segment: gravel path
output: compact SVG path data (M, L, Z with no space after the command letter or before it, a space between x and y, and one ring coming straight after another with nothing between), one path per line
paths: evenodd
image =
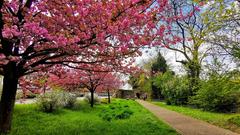
M236 133L234 133L228 130L215 126L200 120L195 119L191 117L186 116L173 111L168 110L164 108L158 106L145 101L139 100L136 101L150 111L160 119L164 121L178 132L183 135L239 135Z

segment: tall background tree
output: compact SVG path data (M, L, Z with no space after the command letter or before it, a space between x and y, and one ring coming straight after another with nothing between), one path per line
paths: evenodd
M211 34L212 35L205 39L208 43L215 46L212 52L212 53L221 57L222 56L229 56L237 59L234 59L238 61L239 61L240 55L240 41L239 37L240 33L240 12L239 8L240 6L240 2L238 1L218 1L218 0L210 4L213 10L214 16L212 15L207 15L207 13L206 12L205 18L210 21L215 22L211 24L212 27L216 27L219 29L218 30L211 33Z
M198 89L198 87L203 59L206 57L211 47L204 44L205 38L209 36L210 32L214 32L219 28L215 27L212 27L211 24L213 22L204 20L204 17L202 16L203 4L195 1L191 1L171 0L170 3L173 9L173 12L165 12L166 16L174 16L169 21L169 26L165 32L175 41L169 41L169 39L161 39L163 45L168 49L176 52L183 57L177 58L176 62L180 62L185 68L187 72L189 81L190 81L189 86L190 91L193 96ZM212 10L209 8L208 13ZM175 44L176 40L179 44Z
M154 80L154 77L158 74L164 74L168 69L168 68L165 58L162 56L160 52L159 52L155 61L154 60L151 66L151 76ZM161 90L158 89L156 85L155 86L152 79L151 83L152 89L151 87L152 91L152 95L151 95L153 99L158 99L163 98L162 93L161 95Z

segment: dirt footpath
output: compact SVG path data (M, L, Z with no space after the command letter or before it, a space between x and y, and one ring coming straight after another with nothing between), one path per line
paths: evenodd
M160 119L167 123L168 125L172 127L178 132L183 135L240 135L238 134L225 129L212 125L203 121L199 120L180 114L176 112L172 111L166 109L142 100L138 100L136 101L150 111Z

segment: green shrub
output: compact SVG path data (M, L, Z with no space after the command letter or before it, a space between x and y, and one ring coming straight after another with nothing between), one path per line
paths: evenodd
M91 93L89 93L84 96L84 100L89 103L91 103ZM94 103L94 104L99 103L100 103L100 99L97 94L94 93L94 99L93 97L94 101L93 99Z
M101 101L101 103L106 104L108 104L108 98L103 98L99 101Z
M129 117L133 114L133 110L132 112L128 107L127 109L125 109L121 111L117 114L115 115L115 119L126 119L131 118Z
M228 120L229 123L232 124L236 125L236 126L240 127L240 116L234 116L229 119Z
M130 116L134 113L133 112L129 107L130 106L126 105L114 104L115 105L110 105L99 114L99 115L103 120L110 121L114 119L117 120L123 119L127 119L131 117Z
M203 110L222 112L234 112L237 110L238 104L239 90L240 86L239 83L234 83L229 76L211 76L208 81L203 81L199 90L196 94L196 96L192 97L189 103L196 106L205 109Z
M154 79L154 84L161 90L161 94L164 96L164 100L165 100L167 104L180 105L182 105L187 104L189 96L190 95L188 81L186 77L181 77L175 76L171 73L173 72L167 72L163 74L159 74L155 80Z
M50 113L55 111L60 107L61 107L60 101L60 97L58 92L50 92L39 96L37 100L37 104L40 110L44 112Z
M187 104L189 96L190 96L188 81L186 78L182 77L179 78L175 77L170 81L166 83L164 88L162 92L162 93L164 96L167 103L168 104L178 105L182 105Z

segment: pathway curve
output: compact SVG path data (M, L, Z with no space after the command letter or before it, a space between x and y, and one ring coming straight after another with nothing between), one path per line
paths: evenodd
M195 119L191 117L186 116L173 111L168 110L164 108L158 106L145 101L139 100L136 101L141 104L143 106L150 111L160 119L164 121L178 132L183 135L240 135L238 134L225 129L215 126L200 120Z

